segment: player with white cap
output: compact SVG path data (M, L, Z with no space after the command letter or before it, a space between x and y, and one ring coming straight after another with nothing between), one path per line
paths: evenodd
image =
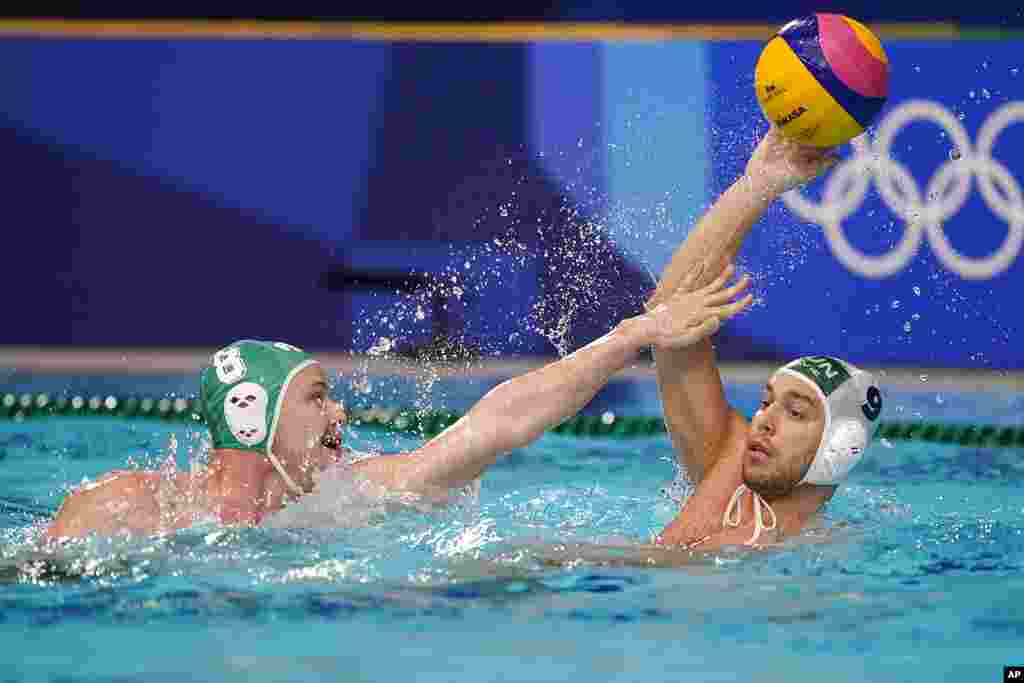
M697 486L674 521L655 539L662 544L712 548L726 545L770 543L783 536L797 534L830 497L863 455L877 427L883 399L872 375L845 361L830 356L808 356L789 362L770 376L761 405L749 421L727 403L710 337L692 346L677 349L655 348L655 362L665 416L680 462ZM647 306L652 310L691 280L689 273L700 272L696 285L714 278L733 261L747 235L770 204L784 193L812 179L836 162L834 152L800 145L784 138L773 125L755 149L742 176L713 204L672 258Z

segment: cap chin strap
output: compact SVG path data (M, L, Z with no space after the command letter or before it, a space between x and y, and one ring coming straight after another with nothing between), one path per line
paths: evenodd
M278 473L281 476L290 492L297 496L303 496L306 492L295 483L293 479L289 476L277 458L268 450L267 457L272 465Z
M294 482L284 469L280 462L273 454L271 448L275 438L285 396L291 382L297 374L306 368L319 363L314 359L309 359L293 367L284 380L278 393L274 408L272 421L266 443L266 456L284 481L289 490L295 495L300 497L305 495L305 491Z
M723 516L723 526L737 528L742 524L742 500L745 493L750 492L753 497L753 501L755 528L754 534L744 545L751 545L755 544L763 530L775 530L777 526L777 519L774 511L759 493L750 489L744 484L740 484L733 494ZM763 518L770 518L769 523L764 523Z

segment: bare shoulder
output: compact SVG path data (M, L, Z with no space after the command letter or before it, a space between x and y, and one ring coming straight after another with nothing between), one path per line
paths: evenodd
M119 470L107 474L95 481L83 485L71 492L63 503L47 533L49 538L85 536L94 533L105 535L152 533L159 528L160 512L156 495L159 485L159 473L146 471L129 471Z

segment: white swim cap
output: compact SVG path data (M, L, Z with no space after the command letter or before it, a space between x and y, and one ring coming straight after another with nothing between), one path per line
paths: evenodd
M775 374L786 374L797 378L812 386L825 408L825 421L822 438L814 458L807 472L798 484L806 483L826 485L836 484L843 480L860 460L878 425L882 407L881 394L871 374L836 358L824 356L809 356L800 358L780 368Z

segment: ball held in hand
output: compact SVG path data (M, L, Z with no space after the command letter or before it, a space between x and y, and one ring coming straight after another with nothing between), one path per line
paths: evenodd
M886 101L889 88L889 62L878 38L863 24L842 15L819 13L791 21L780 29L764 46L754 71L757 98L765 115L787 136L802 143L820 147L831 147L845 143L865 130L876 117Z

